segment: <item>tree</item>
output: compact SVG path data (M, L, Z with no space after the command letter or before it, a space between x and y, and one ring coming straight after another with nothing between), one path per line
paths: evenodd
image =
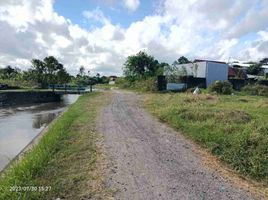
M45 72L46 80L48 84L56 84L57 82L57 75L59 71L63 70L63 65L60 63L58 61L55 57L51 56L44 58L43 62L45 67Z
M31 64L32 62L32 69L29 70L29 74L31 74L33 79L39 84L40 84L42 88L45 87L46 83L45 78L45 67L43 61L42 61L38 59L32 59Z
M32 75L34 80L44 88L48 86L48 84L65 83L69 81L69 75L65 69L64 70L63 64L59 63L57 59L52 56L51 56L44 58L43 61L38 59L33 59L32 62L32 67L29 71Z
M17 77L20 73L20 69L11 67L9 64L8 66L7 66L4 68L0 69L0 78L5 79L16 78L16 75Z
M268 58L263 58L262 61L261 59L259 63L267 65L268 63Z
M184 64L191 63L191 61L187 60L189 59L183 56L181 56L178 60L174 61L173 65L174 63L175 65L180 64Z
M157 68L156 74L157 76L165 74L164 73L165 68L169 67L169 64L164 62L158 64L158 70Z
M101 83L101 81L100 74L98 72L96 75L96 81L97 83Z
M77 75L84 76L85 76L85 67L83 66L82 65L79 69L79 74ZM90 72L89 71L89 73L90 73Z
M259 75L261 71L261 68L262 64L258 63L256 64L249 65L251 66L247 69L247 73L253 75Z
M103 76L99 79L101 79L101 83L104 84L108 84L109 82L109 77Z
M159 66L159 62L156 60L155 60L153 56L151 56L144 52L141 51L135 55L129 56L124 64L123 72L126 77L138 78L139 77L154 76Z
M60 69L57 73L57 82L60 84L64 84L68 83L71 79L71 77L65 69L63 68L64 69Z

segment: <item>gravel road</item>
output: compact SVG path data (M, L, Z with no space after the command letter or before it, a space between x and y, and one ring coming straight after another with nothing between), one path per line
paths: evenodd
M215 200L228 199L256 199L248 193L230 184L215 172L203 166L200 156L194 150L194 145L189 142L172 129L159 122L148 114L138 103L138 96L131 92L114 91L111 95L111 102L103 110L98 120L98 129L104 136L104 141L109 163L109 171L107 179L107 186L113 190L115 199L128 199L153 200L162 199L167 200L171 199L186 200L199 200L211 199Z

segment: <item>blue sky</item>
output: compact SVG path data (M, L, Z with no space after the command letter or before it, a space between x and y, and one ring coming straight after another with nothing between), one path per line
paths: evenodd
M67 0L69 1L63 0L56 0L54 6L55 11L66 18L70 19L74 23L78 24L82 27L88 29L92 29L92 23L97 24L93 21L84 20L83 11L90 11L94 10L98 8L110 19L113 24L119 24L126 29L132 22L142 20L145 16L153 14L155 11L155 7L154 2L156 1L151 0L147 0L140 4L138 11L130 11L126 9L117 1L112 1L111 3L107 3L95 0Z
M258 60L264 57L268 57L268 0L187 0L149 0L145 1L139 0L17 0L7 1L0 1L0 66L12 65L25 70L31 66L30 59L37 58L41 59L51 54L61 61L70 73L76 74L81 65L93 73L99 73L103 75L121 75L123 65L129 55L133 55L142 50L153 56L161 62L172 63L181 56L185 56L191 59L207 59L224 61L235 60L243 61Z

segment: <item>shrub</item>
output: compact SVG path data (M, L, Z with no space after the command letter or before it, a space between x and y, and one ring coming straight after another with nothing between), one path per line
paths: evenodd
M268 86L262 85L246 85L248 86L244 86L242 89L242 93L243 92L246 94L251 95L266 96L268 97Z
M209 91L211 92L215 92L219 94L231 94L232 92L232 84L228 81L217 81L215 82L209 86Z
M149 91L156 91L157 89L156 83L156 79L155 77L151 77L146 79L139 78L141 79L136 79L132 80L132 79L123 78L117 79L116 83L120 88L125 89L132 89L144 92Z
M135 84L134 89L135 89L145 92L152 92L157 90L156 87L156 82L155 78L149 78L145 80L136 81Z

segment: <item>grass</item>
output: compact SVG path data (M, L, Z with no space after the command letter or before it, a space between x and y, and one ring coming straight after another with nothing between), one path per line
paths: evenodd
M4 173L0 179L0 199L25 199L23 200L54 199L58 198L65 199L80 199L101 198L106 195L105 191L102 184L101 175L102 160L99 148L97 144L101 139L95 130L95 119L98 111L101 107L105 99L101 93L92 93L81 96L77 102L70 107L68 111L63 114L55 123L51 124L48 131L36 146L19 162L14 164ZM36 186L38 191L25 191L15 192L10 190L14 186L19 186L23 187L30 186ZM48 191L41 191L43 189Z
M95 87L96 89L109 90L112 88L117 87L114 83L114 85L106 84L99 84L95 85Z
M268 99L264 97L250 96L220 96L205 94L195 96L195 95L183 93L177 94L168 93L170 94L149 94L145 95L145 106L162 121L166 122L175 128L179 130L185 135L204 147L208 148L211 152L219 157L223 161L227 163L234 169L245 175L267 184L268 184L268 126L267 122L268 116Z
M22 80L17 80L13 78L9 79L0 79L0 83L5 84L6 84L10 87L18 88L22 88L29 89L33 87L34 86L35 86L34 84L28 81Z

